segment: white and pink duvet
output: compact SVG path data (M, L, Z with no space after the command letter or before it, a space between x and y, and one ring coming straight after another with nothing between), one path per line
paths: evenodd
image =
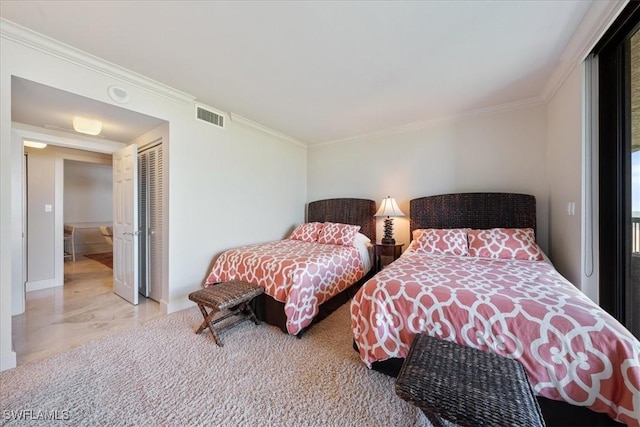
M365 265L357 247L336 245L287 239L278 241L246 246L224 252L215 262L204 286L214 286L215 282L232 281L246 281L263 287L266 293L276 300L285 303L286 325L289 333L295 335L311 324L314 317L319 313L319 305L346 289L365 275Z
M410 250L371 279L359 290L351 304L351 318L353 334L363 361L369 366L376 361L406 357L415 333L423 333L519 360L525 367L536 394L609 414L612 418L630 425L640 425L640 343L628 330L568 282L549 264L543 261L502 260L461 256L428 255Z

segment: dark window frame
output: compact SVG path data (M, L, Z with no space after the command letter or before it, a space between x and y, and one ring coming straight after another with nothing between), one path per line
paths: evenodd
M631 131L630 122L625 116L630 110L629 39L640 23L640 2L630 2L593 50L598 60L599 130L598 134L599 146L599 268L600 272L599 287L599 302L602 307L623 324L625 323L625 298L626 286L629 281L631 245L631 185L631 164L630 160L631 146Z

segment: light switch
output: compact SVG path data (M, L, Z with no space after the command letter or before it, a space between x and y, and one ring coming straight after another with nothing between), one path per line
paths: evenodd
M575 216L575 202L567 202L567 215L571 216Z
M52 212L52 205L50 204L45 204L45 212Z

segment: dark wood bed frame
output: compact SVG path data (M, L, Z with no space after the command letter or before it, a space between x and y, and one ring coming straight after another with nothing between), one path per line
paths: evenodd
M357 225L361 226L360 232L370 238L372 242L376 242L376 225L374 216L376 211L375 201L371 200L354 198L335 198L315 201L308 203L306 211L306 222L331 222ZM252 306L258 318L267 323L278 327L287 334L286 323L286 316L284 312L284 303L277 301L267 294L263 294L254 300ZM329 300L320 305L318 314L314 319L311 325L296 336L301 337L308 328L326 317L342 305L349 301L366 280L373 276L373 267L363 278Z
M488 229L493 228L532 228L536 231L536 201L533 195L510 193L454 193L417 198L410 201L410 239L414 229L427 228L438 228L442 229L459 228ZM605 414L594 412L585 407L575 406L568 403L537 396L547 426L622 426ZM375 362L371 365L373 369L391 376L397 376L405 359L393 358L380 362Z

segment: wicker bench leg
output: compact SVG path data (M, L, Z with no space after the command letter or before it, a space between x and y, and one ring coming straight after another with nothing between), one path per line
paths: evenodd
M243 313L251 320L257 325L261 324L254 312L251 308L250 304L251 300L245 302L241 305L240 310Z
M425 414L427 418L431 423L433 427L444 427L442 422L441 421L440 417L436 416L436 415L424 410L422 412Z
M202 304L197 304L204 318L203 322L195 332L199 335L204 329L209 328L215 342L218 346L222 347L223 345L216 332L212 321L214 316L217 312L216 310L212 309L210 313L207 313L205 306Z

